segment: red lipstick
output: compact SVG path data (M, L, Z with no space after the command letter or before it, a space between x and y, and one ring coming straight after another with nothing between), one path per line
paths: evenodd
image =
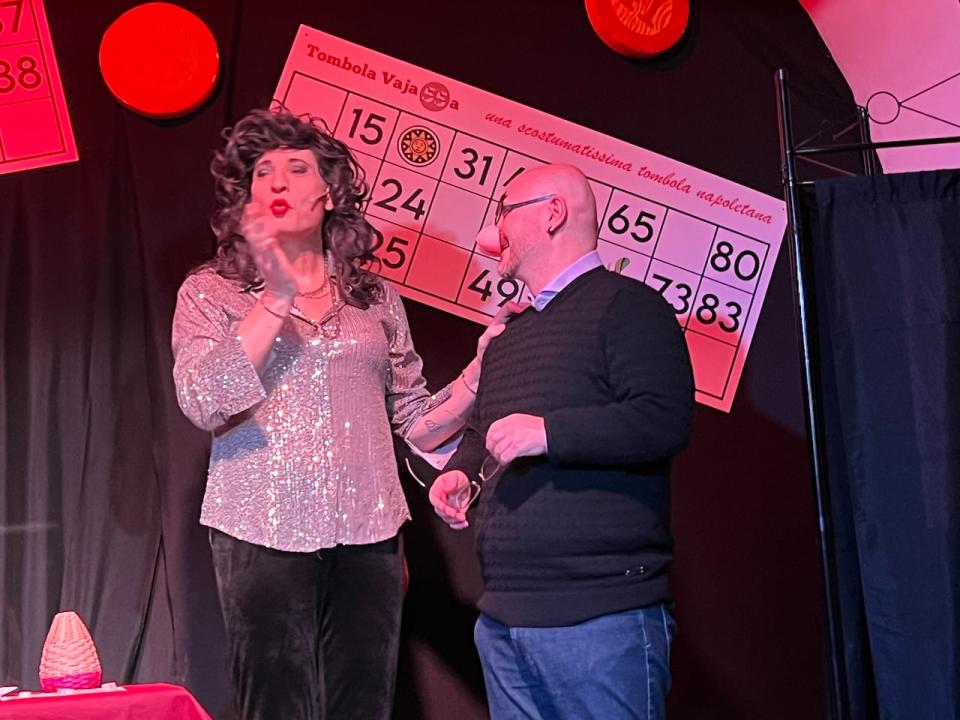
M270 205L270 209L275 217L283 217L291 208L290 204L285 199L275 199Z

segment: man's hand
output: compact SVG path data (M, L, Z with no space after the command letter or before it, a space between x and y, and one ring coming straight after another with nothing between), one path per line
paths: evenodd
M547 451L547 442L544 419L538 416L516 413L496 421L490 425L486 437L486 449L501 465L505 465L520 457L545 455Z
M471 488L469 480L463 471L453 470L441 474L436 478L429 491L429 499L436 513L450 528L459 530L468 527L468 522L466 518L466 507L469 503Z

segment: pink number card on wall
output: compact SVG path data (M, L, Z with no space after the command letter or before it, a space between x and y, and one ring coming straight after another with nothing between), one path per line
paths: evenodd
M0 175L78 160L78 156L42 0L0 0Z
M589 178L596 197L599 223L599 252L608 268L648 284L668 300L684 330L694 367L698 402L729 412L787 223L783 201L658 154L302 25L284 67L275 97L294 113L317 116L355 152L373 191L365 215L375 229L380 271L406 297L481 323L488 322L503 304L526 293L516 281L499 277L496 260L481 253L474 243L479 229L492 221L496 201L522 170L553 161L577 165Z

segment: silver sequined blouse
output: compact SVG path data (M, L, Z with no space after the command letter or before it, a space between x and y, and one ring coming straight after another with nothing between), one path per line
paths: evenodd
M212 447L200 522L242 540L281 550L306 552L342 544L365 544L391 538L410 516L398 478L390 427L403 437L423 413L445 399L448 389L433 397L426 391L421 359L414 350L404 309L395 290L385 282L385 301L364 311L347 305L340 310L340 335L329 339L300 317L286 318L261 379L236 338L239 325L258 298L207 269L187 277L179 291L173 326L174 378L180 408L196 426L213 432Z

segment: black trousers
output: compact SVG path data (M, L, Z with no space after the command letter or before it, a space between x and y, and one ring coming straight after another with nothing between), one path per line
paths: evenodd
M369 545L340 546L311 553L282 552L241 541L216 530L209 531L219 593L226 626L236 709L241 720L389 720L393 707L402 599L402 561L397 538Z

